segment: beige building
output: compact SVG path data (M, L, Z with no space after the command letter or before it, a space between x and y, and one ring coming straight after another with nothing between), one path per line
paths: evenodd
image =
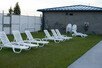
M58 7L54 8L40 9L36 11L41 11L43 13L42 22L42 29L47 29L51 30L49 29L54 29L58 28L60 31L65 32L66 25L69 23L74 24L76 24L78 27L78 31L81 32L91 34L102 34L102 29L101 31L102 27L102 8L98 7L91 6L81 5L73 5L71 6ZM88 26L86 31L85 30L85 27L84 27L87 22Z

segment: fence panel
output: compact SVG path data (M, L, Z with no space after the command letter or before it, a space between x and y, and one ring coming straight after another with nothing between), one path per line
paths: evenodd
M12 32L12 30L19 30L21 33L24 33L25 32L25 30L28 30L32 32L36 32L36 31L39 31L41 29L41 18L40 17L36 17L36 16L23 16L23 15L13 15L11 16L11 26L10 26L10 16L7 16L5 15L3 16L3 14L0 14L0 31L2 31L2 25L5 32L8 34L10 34L10 27L11 27L11 32ZM2 20L4 20L2 21ZM3 22L4 21L4 22ZM3 23L3 24L2 24Z
M2 14L0 14L0 31L2 31Z
M20 16L18 15L12 15L12 22L11 20L12 24L12 30L20 30L20 25L19 27L20 23Z
M20 16L20 32L23 33L24 33L27 27L27 23L28 19L27 21L27 16Z
M27 30L31 31L32 32L36 31L35 30L35 18L37 17L33 16L29 16L28 19L27 26Z
M41 30L41 17L36 17L36 21L35 26L36 24L35 28L35 31L37 31Z
M6 34L10 34L10 17L8 16L4 16L4 21L3 28L6 33Z

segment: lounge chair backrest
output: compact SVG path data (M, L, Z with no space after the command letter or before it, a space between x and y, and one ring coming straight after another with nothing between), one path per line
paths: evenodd
M72 24L68 24L67 26L71 28L72 26Z
M33 36L31 35L30 31L26 30L25 32L27 36L28 39L30 40L34 40Z
M16 42L22 42L23 40L19 31L15 30L17 31L12 31L12 32L14 36L14 40L15 38Z
M52 30L51 28L52 33L55 38L58 36L53 28Z
M75 23L72 27L72 30L76 30L77 32L77 25Z
M44 30L45 35L49 38L50 37L51 37L48 31L46 30Z
M72 31L72 24L68 24L66 27L66 33L69 32L71 33Z
M76 34L77 32L77 25L75 23L72 27L72 32Z
M5 33L6 32L1 31L0 34L0 38L3 44L5 44L10 43L10 42Z
M72 28L72 24L68 24L67 27L68 30L71 30Z
M55 29L56 32L58 36L61 36L61 34L59 30L57 29Z

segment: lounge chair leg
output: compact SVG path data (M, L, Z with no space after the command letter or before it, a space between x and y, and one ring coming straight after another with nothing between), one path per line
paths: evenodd
M38 48L40 46L35 47Z
M46 39L45 39L46 42L48 40ZM44 41L44 40L43 38L42 41Z
M19 53L23 50L21 49L18 51L15 50L15 48L13 48L13 52L15 53Z
M39 45L39 47L43 47L45 45L43 44L41 45Z
M71 35L74 37L76 37L76 35L74 34Z
M25 50L30 50L31 49L30 45L28 49Z
M60 40L54 40L55 43L60 43Z
M87 37L85 35L81 35L82 39L83 38Z
M64 38L63 42L67 41L65 40Z

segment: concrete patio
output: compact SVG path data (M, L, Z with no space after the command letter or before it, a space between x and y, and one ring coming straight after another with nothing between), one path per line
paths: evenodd
M66 68L102 68L102 41L101 41L92 48L88 51L82 56L69 66Z

